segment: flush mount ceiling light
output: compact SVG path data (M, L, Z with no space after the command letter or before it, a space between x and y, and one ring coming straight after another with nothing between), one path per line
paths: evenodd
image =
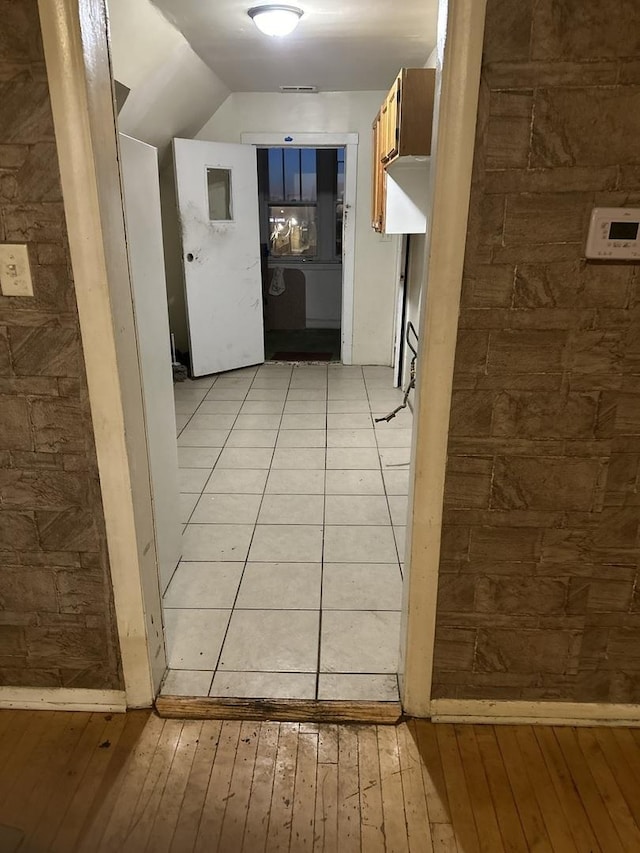
M248 14L252 19L257 27L263 34L271 36L285 36L293 32L303 14L303 10L294 6L274 4L259 6L248 9Z

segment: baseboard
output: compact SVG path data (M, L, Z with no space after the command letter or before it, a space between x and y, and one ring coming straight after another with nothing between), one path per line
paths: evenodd
M125 692L116 690L99 690L75 688L38 688L2 686L0 690L0 709L14 709L104 712L115 713L125 712L127 707Z
M371 723L381 725L393 725L401 720L402 710L399 702L370 702L258 699L231 699L204 697L158 696L155 705L158 716L166 718L191 719L221 719L234 720L351 723Z
M581 703L544 701L471 700L438 699L431 702L431 720L434 722L490 724L537 724L579 726L617 726L640 727L640 704Z

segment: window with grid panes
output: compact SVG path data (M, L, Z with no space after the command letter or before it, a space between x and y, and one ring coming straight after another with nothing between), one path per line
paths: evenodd
M263 192L266 198L263 208L263 228L270 256L275 259L328 263L341 261L344 194L344 149L278 148L269 148L259 152Z

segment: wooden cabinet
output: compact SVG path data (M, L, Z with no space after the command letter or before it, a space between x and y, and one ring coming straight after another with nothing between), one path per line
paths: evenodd
M373 160L372 227L377 231L383 232L385 228L386 183L386 169L401 158L428 156L431 152L435 75L435 69L407 68L402 69L389 91L373 124Z
M387 162L398 154L398 147L400 130L399 123L399 114L400 78L397 78L393 86L388 94L382 107L383 123L384 128L382 149L381 153L383 162Z
M372 226L375 230L380 232L383 230L385 201L384 196L385 189L384 170L382 166L383 130L382 126L383 118L382 110L375 119L373 126L373 149L374 167L372 171Z

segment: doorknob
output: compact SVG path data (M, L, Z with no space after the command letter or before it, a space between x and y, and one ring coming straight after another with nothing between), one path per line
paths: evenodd
M188 262L192 262L194 259L194 255L191 253L187 253L186 258L186 259Z

